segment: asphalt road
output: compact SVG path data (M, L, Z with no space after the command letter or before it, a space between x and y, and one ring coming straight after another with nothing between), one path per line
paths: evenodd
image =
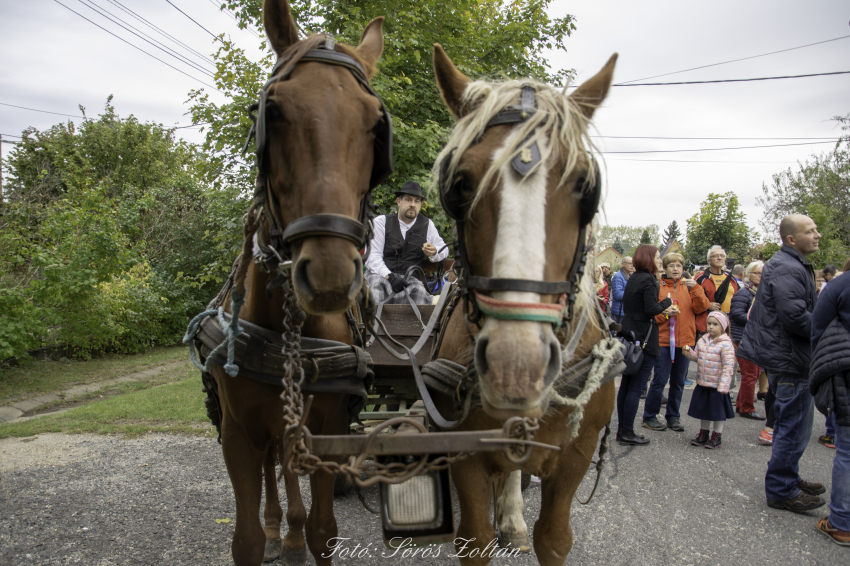
M209 439L156 435L133 440L83 435L68 436L52 434L30 439L0 440L0 563L12 565L127 565L231 565L229 546L235 517L233 496L218 444ZM624 447L612 442L609 461L594 500L586 508L574 503L572 515L575 543L567 563L585 565L637 565L648 564L705 565L735 564L756 565L850 564L850 550L835 545L814 529L818 518L828 513L827 507L801 515L766 508L762 480L771 449L756 443L760 422L737 418L727 422L721 450L712 451L688 445L698 426L695 420L685 417L686 433L642 431L653 440L648 447ZM406 559L383 549L378 518L365 512L354 493L336 500L340 535L369 548L371 556L336 561L368 565L390 564L456 564L451 546L442 546L439 557ZM824 418L817 413L813 436L801 463L803 478L830 485L833 451L817 444L817 436L824 432ZM533 484L525 493L525 520L532 529L540 502L540 486ZM493 560L493 564L537 564L533 553ZM579 493L585 497L591 488L593 475L590 471ZM375 487L366 493L373 502L377 496ZM686 389L683 406L687 408L691 391ZM304 490L305 502L309 507L309 490Z

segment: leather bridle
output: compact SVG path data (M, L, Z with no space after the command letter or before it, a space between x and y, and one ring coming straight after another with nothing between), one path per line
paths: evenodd
M279 58L261 92L259 101L250 107L249 113L253 123L243 149L244 154L252 139L256 140L256 160L258 169L253 202L262 207L262 214L267 223L271 240L268 246L263 240L262 231L258 231L257 241L259 253L254 255L259 265L268 269L291 257L290 247L293 243L308 237L329 236L342 238L352 242L359 249L367 248L372 236L372 220L374 216L374 206L372 202L372 190L391 174L394 168L392 146L392 120L387 108L369 84L365 71L359 62L348 54L335 50L335 40L327 35L324 41L295 60L285 56ZM314 214L295 219L285 226L278 216L280 208L278 200L270 186L267 158L267 123L266 108L270 87L279 81L288 80L299 63L317 62L346 68L367 92L378 99L381 104L383 118L375 130L374 158L368 191L362 200L358 220L338 214Z
M601 176L598 165L594 168L596 175L591 192L583 197L581 205L580 228L573 264L565 281L543 281L473 276L465 244L465 211L463 207L463 197L456 186L456 180L448 171L456 148L444 155L440 168L439 186L441 202L446 213L457 222L457 239L455 246L455 265L460 266L458 286L465 305L464 311L470 322L478 324L482 313L473 295L475 290L492 292L507 291L529 292L544 295L560 295L564 303L562 323L572 320L574 305L586 264L588 251L586 240L587 229L597 212L601 194ZM479 141L489 127L523 123L536 113L536 92L533 86L522 87L521 106L509 106L493 117L478 136ZM512 168L521 176L525 176L540 163L541 155L532 131L520 145L524 146L511 161Z

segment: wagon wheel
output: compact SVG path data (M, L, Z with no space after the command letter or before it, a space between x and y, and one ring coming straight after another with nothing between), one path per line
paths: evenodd
M531 481L531 474L525 472L521 472L521 491L525 491L530 485Z

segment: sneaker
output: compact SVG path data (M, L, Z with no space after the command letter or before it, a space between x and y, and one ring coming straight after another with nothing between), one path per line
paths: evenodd
M662 423L656 418L647 419L642 421L642 426L651 430L658 431L663 431L667 429L667 425Z
M770 446L772 446L773 442L773 432L771 431L761 430L758 440L759 444Z
M831 449L835 449L834 436L825 434L818 437L818 442L826 447Z
M818 531L830 538L832 541L841 546L850 547L850 532L836 529L829 523L829 517L823 517L818 522L816 527Z
M709 431L705 429L700 429L699 432L695 438L691 440L690 444L694 446L704 446L709 438Z
M825 500L819 496L808 495L801 491L798 495L791 499L783 501L779 501L767 500L768 507L781 510L785 510L800 513L819 508L826 504Z
M809 482L802 480L797 483L799 489L803 492L808 495L814 496L819 495L825 493L826 489L822 484L814 482Z
M707 449L719 449L722 447L721 442L721 434L716 432L712 432L710 437L707 441L704 446Z
M674 431L679 432L683 432L685 429L681 422L679 418L672 417L667 419L666 418L668 428Z
M685 386L689 386L694 385L694 381L689 379L686 379L684 383Z

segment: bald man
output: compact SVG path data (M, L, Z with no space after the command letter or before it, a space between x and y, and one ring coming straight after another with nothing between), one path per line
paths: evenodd
M794 214L783 218L780 224L781 248L764 266L758 292L755 298L737 355L766 369L770 386L776 397L773 409L775 420L772 451L765 478L765 490L768 507L802 513L823 506L826 502L819 496L826 491L823 485L802 480L799 473L799 462L811 436L813 421L813 399L808 386L811 352L811 314L817 300L814 271L805 257L818 250L820 237L815 222L807 216Z

